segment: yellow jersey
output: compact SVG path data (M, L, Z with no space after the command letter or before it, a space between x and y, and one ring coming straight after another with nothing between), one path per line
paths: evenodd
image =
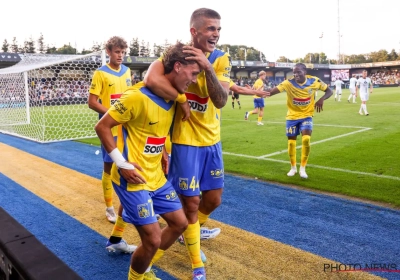
M185 93L191 109L191 116L188 121L182 122L183 113L179 105L177 106L172 135L172 143L196 146L210 146L220 142L220 109L217 109L212 102L209 96L206 81L205 73L203 70L197 77L197 84L191 84ZM210 53L205 54L213 67L217 78L220 81L230 83L230 76L231 64L229 54L217 49Z
M256 90L262 89L264 87L264 83L262 79L261 80L260 78L256 80L253 86L253 89ZM260 98L259 96L255 95L254 94L253 98Z
M294 78L289 79L284 81L280 84L277 87L280 92L287 91L287 104L288 110L286 118L288 120L295 120L310 117L312 117L314 113L315 98L315 94L318 90L325 91L328 86L317 77L308 75L306 75L306 81L302 84L298 84Z
M110 67L109 64L106 64L97 69L94 73L89 91L89 93L98 96L98 100L102 105L108 109L117 99L119 99L123 92L125 92L128 87L131 86L131 72L129 68L123 65L120 66L119 70L115 70ZM117 134L117 128L113 128L113 135L116 136ZM99 114L99 120L103 115L104 114Z
M111 173L112 181L119 186L124 188L128 191L136 191L143 190L154 191L161 187L166 183L166 179L162 170L161 163L162 151L171 126L175 110L175 106L174 101L168 101L154 94L146 86L141 82L129 88L119 99L115 101L108 111L109 114L113 119L122 124L122 135L118 135L117 146L127 161L136 163L143 168L143 172L137 171L146 179L147 184L129 184L120 174L114 162Z

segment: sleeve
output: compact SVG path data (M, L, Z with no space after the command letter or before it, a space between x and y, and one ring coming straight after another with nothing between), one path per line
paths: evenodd
M137 95L137 94L132 93L132 91L126 91L110 108L108 111L109 114L113 119L122 124L127 122L135 117L133 112L134 112L133 104L137 104L136 105L140 104L140 100L135 100Z
M324 83L324 82L319 79L318 78L319 84L319 89L325 92L327 90L328 86L328 85Z
M231 65L230 58L229 54L225 53L222 57L220 57L216 67L214 69L215 72L218 80L222 82L230 82L230 77Z
M229 88L230 88L234 85L236 84L231 80L230 80L229 84Z
M280 92L287 91L288 83L290 83L286 80L284 81L277 86L276 86L277 88Z
M102 79L100 71L96 70L94 73L91 84L89 91L90 94L94 94L95 95L100 96L102 89Z

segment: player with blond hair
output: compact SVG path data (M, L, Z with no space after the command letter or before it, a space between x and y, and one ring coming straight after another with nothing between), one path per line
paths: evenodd
M254 95L254 100L253 98L254 106L254 110L245 113L245 120L248 120L249 116L253 114L258 114L257 125L264 125L262 122L265 104L264 102L264 98L259 97L258 95ZM254 84L253 87L254 90L259 90L264 88L264 81L266 78L266 72L264 71L260 71L258 75L259 75L259 77Z

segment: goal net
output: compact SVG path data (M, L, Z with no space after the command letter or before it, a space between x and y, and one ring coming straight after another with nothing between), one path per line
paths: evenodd
M16 65L6 68L0 69L0 132L13 135L42 143L96 137L94 126L98 118L98 114L88 108L87 101L89 88L94 70L101 66L105 56L100 52L84 55L28 54L21 55L21 61Z

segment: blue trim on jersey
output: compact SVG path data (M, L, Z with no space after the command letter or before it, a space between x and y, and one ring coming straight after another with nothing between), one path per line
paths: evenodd
M139 89L142 93L148 97L159 106L164 109L164 110L169 111L174 104L174 101L170 100L169 102L166 102L166 100L158 96L153 93L147 87L143 87Z
M128 132L124 126L122 126L122 134L124 146L123 149L122 154L127 161L129 160L128 157L128 146L127 144ZM121 174L119 168L118 171L120 178L120 187L127 189L127 182ZM116 141L117 143L117 140Z
M112 70L106 65L101 66L101 67L97 70L102 71L115 76L120 77L126 73L126 72L129 68L122 64L121 63L121 68L119 72L114 71Z
M297 84L297 83L294 79L290 79L289 81L294 87L298 88L303 89L311 85L315 82L315 78L305 78L307 79L305 84L303 85L301 85Z
M213 64L217 58L218 58L224 55L226 53L220 50L216 49L209 55L208 59L211 64Z

